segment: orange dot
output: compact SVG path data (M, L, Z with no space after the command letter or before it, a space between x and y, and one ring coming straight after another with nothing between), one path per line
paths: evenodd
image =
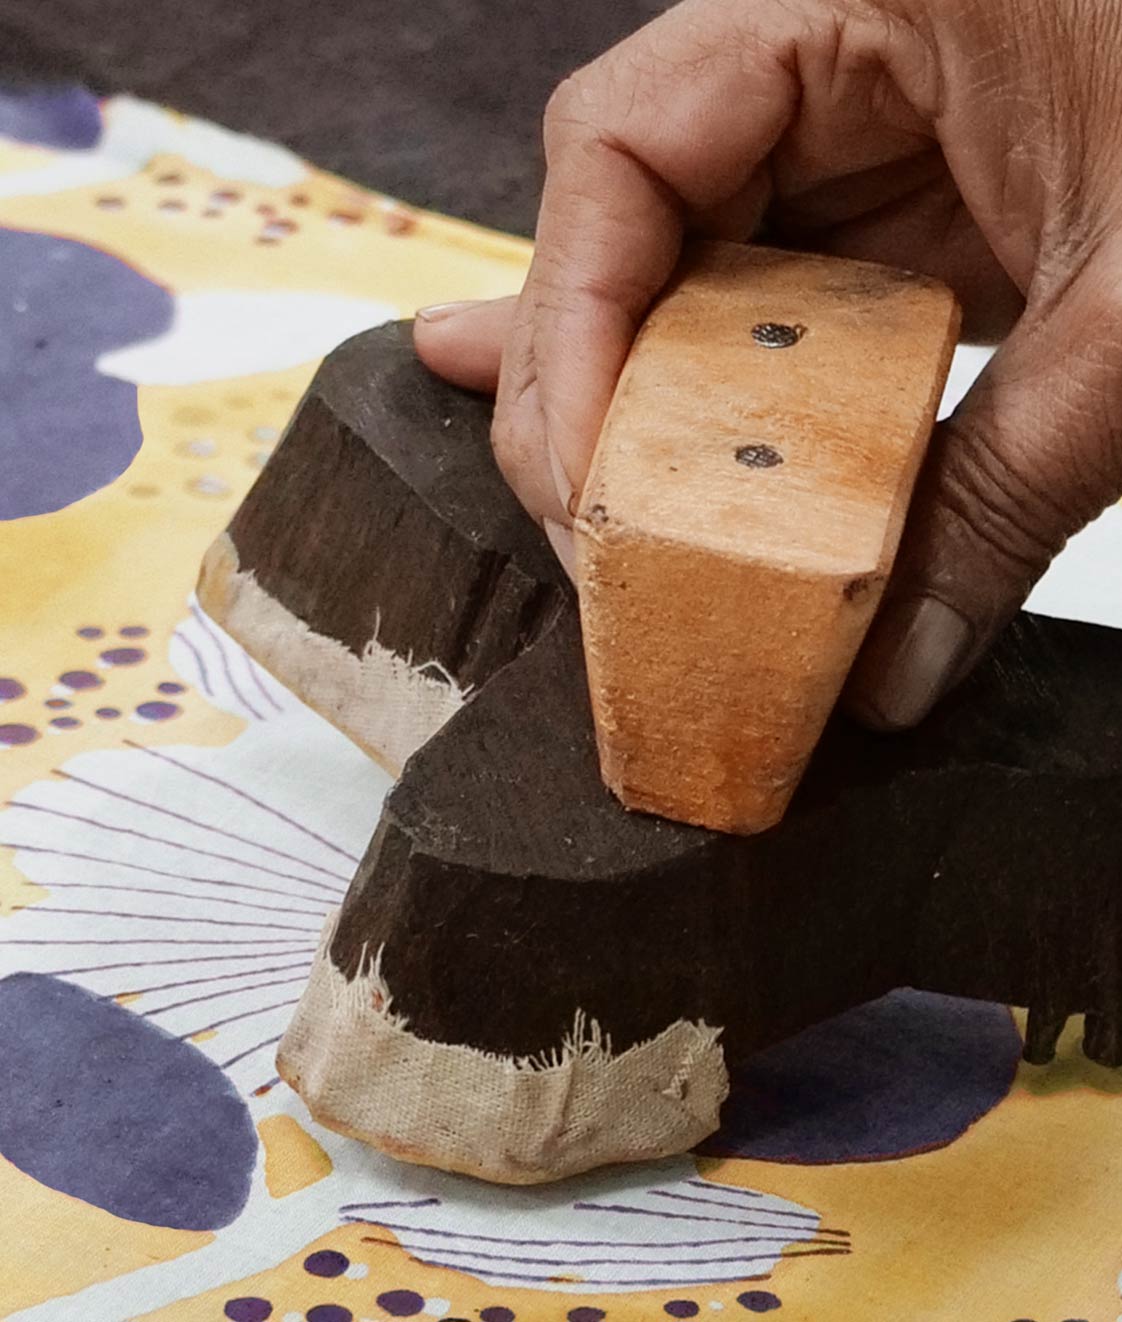
M415 229L417 224L416 218L412 214L400 209L393 209L384 213L383 220L383 225L386 232L392 235L406 235Z

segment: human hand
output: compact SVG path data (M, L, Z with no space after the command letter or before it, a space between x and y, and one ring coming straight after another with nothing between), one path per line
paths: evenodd
M911 726L976 663L1069 536L1122 494L1122 0L686 0L562 83L544 116L547 171L532 267L519 299L430 309L416 321L416 350L433 369L468 388L497 391L493 438L499 465L530 512L542 521L563 560L570 556L572 513L623 361L648 307L670 275L687 232L743 241L764 229L768 241L915 269L947 281L963 302L967 337L1007 338L958 410L936 430L886 596L849 681L848 704L864 721L886 729Z

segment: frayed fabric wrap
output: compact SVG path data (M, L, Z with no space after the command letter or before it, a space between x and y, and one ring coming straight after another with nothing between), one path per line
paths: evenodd
M332 963L329 951L337 920L335 913L327 921L308 985L278 1052L278 1073L301 1095L317 1121L402 1159L508 1184L532 1184L559 1179L605 1165L649 1160L685 1151L715 1131L729 1084L718 1030L701 1023L675 1022L654 1038L615 1055L597 1025L578 1015L570 1036L539 1058L519 1059L491 1055L467 1046L426 1041L411 1033L407 1021L395 1013L376 957L350 982Z
M467 694L434 662L416 664L371 640L361 658L338 641L316 633L259 585L253 573L241 570L237 550L228 532L222 534L213 542L204 559L197 595L204 608L278 679L394 775L399 775L406 760L463 705Z

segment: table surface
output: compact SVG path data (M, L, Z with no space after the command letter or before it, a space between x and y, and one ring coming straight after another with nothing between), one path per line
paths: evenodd
M663 9L666 0L573 0L552 4L537 0L348 0L334 4L153 0L6 0L0 11L0 77L70 78L104 92L128 92L288 145L315 164L411 202L513 232L532 233L541 179L540 115L549 93L560 79Z

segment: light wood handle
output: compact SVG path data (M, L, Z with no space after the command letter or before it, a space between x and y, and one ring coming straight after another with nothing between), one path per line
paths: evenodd
M764 830L780 819L843 686L886 584L957 337L960 315L952 292L933 280L880 266L722 243L704 243L690 249L673 284L653 308L628 358L603 429L576 518L577 573L588 672L603 778L626 806L742 834Z

